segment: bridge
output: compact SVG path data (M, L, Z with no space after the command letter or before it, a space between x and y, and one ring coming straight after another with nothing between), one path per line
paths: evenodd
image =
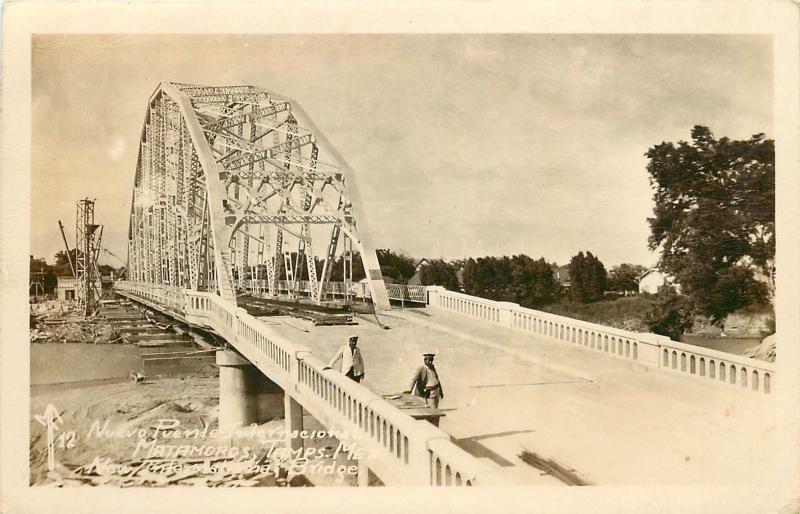
M371 473L387 485L461 486L554 483L554 477L519 460L523 448L571 469L587 483L623 485L753 484L770 478L774 456L774 364L680 343L657 335L615 329L433 287L385 285L360 204L353 173L295 101L253 86L212 87L162 82L148 101L134 183L129 230L128 280L115 283L117 293L225 340L228 348L216 354L220 372L220 426L233 427L264 421L266 396L281 396L287 435L302 429L309 416L349 445L365 450L359 462L359 484L366 484ZM386 400L385 394L404 390L423 349L436 348L447 395L442 405L449 408L439 427L412 417ZM253 315L240 304L241 295L320 306L367 306L390 330L363 321L357 326L313 327L308 321ZM367 365L367 380L359 385L325 364L352 331L358 334ZM353 282L353 259L361 259L367 279ZM421 309L400 309L391 300L414 301ZM301 448L302 439L288 437L287 447Z

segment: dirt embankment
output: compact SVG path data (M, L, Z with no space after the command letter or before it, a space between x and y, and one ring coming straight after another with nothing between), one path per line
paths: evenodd
M30 316L31 320L30 341L34 343L91 343L98 344L119 343L126 342L109 322L100 316L84 317L78 315L74 308L74 303L55 300L50 300L30 305Z
M74 485L151 486L191 485L198 486L276 486L355 485L355 463L332 437L306 441L306 453L311 452L307 459L286 453L284 423L282 418L232 433L222 433L217 429L218 403L218 377L188 377L157 380L143 385L129 382L63 390L55 389L34 394L31 399L32 411L30 453L31 485L69 486ZM44 414L51 403L60 415L54 435L55 470L48 471L47 428L36 416Z

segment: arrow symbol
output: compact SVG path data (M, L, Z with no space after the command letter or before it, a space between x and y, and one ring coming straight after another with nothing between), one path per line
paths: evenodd
M54 436L54 431L59 429L57 423L59 422L63 423L63 420L57 408L52 404L48 404L43 415L35 415L34 419L42 425L47 427L48 466L48 470L53 471L55 467Z

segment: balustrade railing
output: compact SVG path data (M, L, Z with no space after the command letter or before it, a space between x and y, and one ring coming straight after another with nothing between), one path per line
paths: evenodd
M768 393L772 391L775 372L774 363L759 360L678 342L656 334L627 331L522 307L515 303L494 301L455 292L439 287L428 287L429 306L493 324L560 341L618 358L636 361L647 366L693 376L711 382L725 383L747 390Z
M477 459L452 443L448 434L424 421L415 420L366 388L333 371L324 369L326 365L308 350L271 331L270 327L239 308L227 305L222 298L214 294L175 290L168 287L117 281L115 288L120 293L166 311L172 311L190 322L210 328L228 341L248 359L294 397L329 429L335 429L342 439L365 450L369 464L380 476L392 478L392 483L410 485L471 486L480 484L482 474L496 476L503 471L495 464Z
M393 300L413 302L427 304L427 286L398 284L386 284L387 291L389 298ZM331 297L342 297L346 294L354 298L363 299L372 298L367 283L355 282L348 285L343 282L325 282L324 293ZM311 295L311 282L307 280L297 281L293 287L289 281L281 280L276 283L279 294L292 291L306 295ZM243 289L250 293L263 293L269 290L266 279L247 279L242 281Z
M660 367L663 369L695 376L702 379L724 383L747 390L766 393L771 393L774 373L774 364L768 362L669 340L661 344L661 358Z

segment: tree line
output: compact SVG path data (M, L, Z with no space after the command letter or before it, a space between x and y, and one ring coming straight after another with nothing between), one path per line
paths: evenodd
M557 273L559 267L543 258L536 259L524 254L509 256L489 256L455 260L427 259L417 268L415 259L402 252L383 250L377 252L383 275L401 283L407 283L416 273L421 285L438 285L454 291L462 290L468 294L493 300L514 302L527 307L539 307L565 298L584 303L601 300L607 291L638 291L638 276L647 269L643 266L624 264L614 267L610 273L599 259L590 252L580 252L573 257L568 266L568 280L559 280Z
M54 292L57 286L57 277L62 276L72 277L73 273L69 259L71 257L73 267L77 261L78 253L76 249L71 249L69 258L65 251L60 251L55 254L54 258L55 264L48 264L45 258L36 258L30 255L29 266L31 287L29 292L32 296L35 293L41 293L41 291L34 291L33 282L39 282L42 286L45 294L50 294ZM109 274L116 269L109 265L101 264L97 266L99 271L103 276Z
M681 295L667 291L658 297L646 320L654 332L677 338L692 325L695 316L703 315L719 325L732 312L747 306L769 304L774 296L775 262L775 190L774 141L759 133L746 140L716 139L708 127L697 125L691 130L691 141L663 142L648 149L646 170L653 193L653 216L647 219L650 227L649 249L660 253L658 268L680 285ZM511 256L489 256L456 260L430 259L421 267L418 260L401 251L382 249L376 252L383 276L402 284L408 283L416 275L422 285L437 285L493 300L514 302L534 309L563 299L583 303L592 303L603 299L607 292L638 291L638 279L647 268L632 264L622 264L610 270L591 251L581 251L572 257L566 268L522 254ZM58 252L55 265L49 265L42 259L31 259L31 273L43 270L45 291L52 292L57 275L71 275L66 252ZM362 261L356 252L352 262L352 279L358 281L365 277ZM343 281L343 263L340 255L332 265L331 280ZM302 280L308 275L303 265L297 272ZM111 266L101 266L101 273L110 272ZM317 260L318 273L322 268L322 261Z

